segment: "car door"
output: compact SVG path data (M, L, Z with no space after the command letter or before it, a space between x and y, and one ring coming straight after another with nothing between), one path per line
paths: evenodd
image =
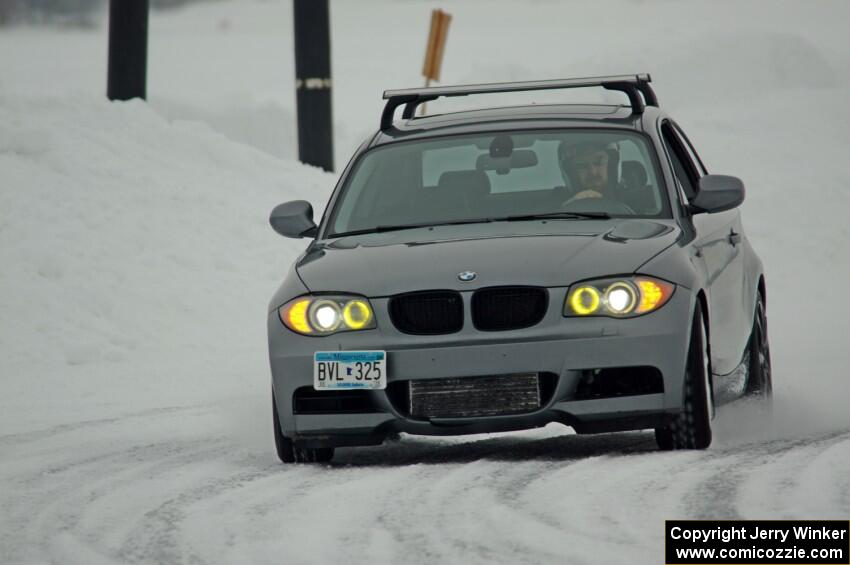
M741 361L743 350L740 337L744 306L743 294L744 282L743 278L742 231L740 213L737 208L713 214L696 214L690 217L696 235L693 243L698 261L706 275L709 311L712 370L717 375L726 375L733 372ZM678 126L670 120L665 120L661 125L662 140L673 165L675 177L680 184L686 200L692 199L697 192L699 179L707 173L700 159ZM715 388L727 388L715 380Z

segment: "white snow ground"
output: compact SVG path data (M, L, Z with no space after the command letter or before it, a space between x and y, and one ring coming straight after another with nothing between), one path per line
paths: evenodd
M706 453L658 453L648 432L579 437L556 425L530 432L448 439L409 438L378 448L340 450L328 466L282 467L272 449L264 327L266 300L303 242L281 239L266 226L267 212L280 201L307 197L319 212L336 177L294 162L291 4L242 0L210 3L152 16L148 103L109 104L104 100L106 32L15 27L0 34L0 563L230 562L305 563L660 563L664 518L842 518L850 514L850 393L847 364L850 309L844 286L850 277L848 158L850 42L845 34L850 8L846 2L523 2L335 1L332 6L337 162L341 166L359 140L378 124L381 89L417 85L429 10L440 6L454 15L443 73L444 84L649 71L661 101L685 127L712 171L739 175L748 183L745 224L766 265L777 405L775 428L761 430L738 405L720 411L718 438Z

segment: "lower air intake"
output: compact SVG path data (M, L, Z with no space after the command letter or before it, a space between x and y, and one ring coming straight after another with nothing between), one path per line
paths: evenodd
M298 414L336 414L369 413L382 412L368 390L341 390L315 391L312 386L296 388L293 398L293 413Z
M408 382L408 404L410 416L417 418L450 418L507 415L531 412L540 408L546 391L542 392L541 381L537 373L524 373L494 376L412 380Z
M664 393L664 383L661 371L655 367L647 366L632 366L630 367L616 367L584 370L575 392L574 400L584 400Z

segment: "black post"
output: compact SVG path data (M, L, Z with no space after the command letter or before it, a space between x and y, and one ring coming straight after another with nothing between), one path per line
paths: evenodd
M294 0L294 22L296 87L299 157L302 162L320 167L328 171L333 171L333 157L329 13L328 0Z
M110 100L126 100L146 97L146 77L147 37L149 0L110 0L109 30L107 95Z

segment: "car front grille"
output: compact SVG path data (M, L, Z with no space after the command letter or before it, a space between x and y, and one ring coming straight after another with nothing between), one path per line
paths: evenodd
M474 293L472 299L472 318L474 326L479 330L486 331L500 331L525 328L539 323L544 317L548 304L548 293L545 288L516 286L512 287L496 287L481 289Z
M532 412L547 404L553 395L558 377L552 373L518 373L503 375L410 380L390 383L387 390L388 396L396 410L405 416L422 419L435 418L455 418L512 415Z
M398 330L404 333L418 335L432 335L453 333L461 330L463 326L463 302L459 293L454 291L423 291L397 295L390 299L389 310L391 320Z

